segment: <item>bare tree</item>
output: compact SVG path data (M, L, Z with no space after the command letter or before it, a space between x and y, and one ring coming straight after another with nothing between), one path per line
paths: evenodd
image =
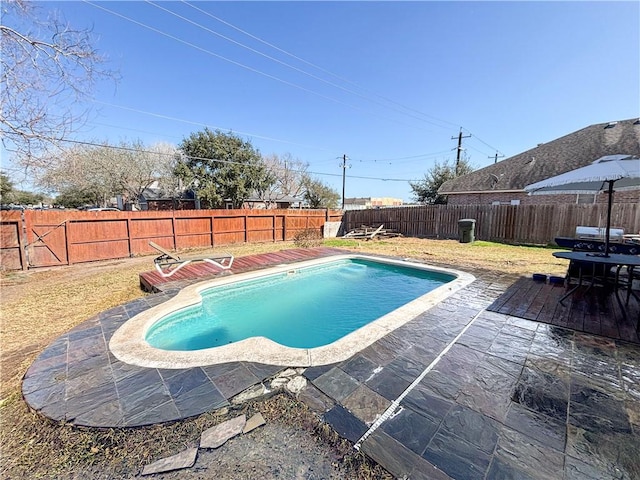
M263 157L263 159L271 176L276 180L265 192L261 192L264 203L275 202L286 197L293 197L302 199L305 191L305 180L307 177L308 164L294 157L290 153L286 153L281 156L274 154Z
M52 192L63 193L70 190L89 194L100 205L105 205L110 198L120 194L124 201L133 205L138 205L144 190L156 184L175 184L176 180L172 178L172 165L175 160L176 148L166 144L157 145L147 148L139 141L127 142L123 141L118 145L101 144L79 145L67 150L55 162L44 169L45 173L39 177L39 185Z
M109 198L118 194L115 183L109 177L109 169L105 167L109 154L106 146L76 145L66 150L57 158L55 163L51 163L44 169L40 170L41 174L38 179L38 186L49 192L60 194L68 194L72 192L81 193L83 197L89 199L96 205L105 206Z
M175 145L163 141L152 146L149 150L156 153L156 169L158 177L158 186L163 192L173 198L179 197L189 185L185 185L184 183L175 173L176 168L181 158L181 153Z
M9 151L14 153L16 164L26 169L43 166L66 138L85 123L89 110L83 104L100 78L116 78L114 73L104 68L105 60L93 46L92 31L87 29L74 29L55 13L43 14L43 10L24 0L4 0L2 4L2 17L0 27L0 60L1 104L0 123L3 145Z

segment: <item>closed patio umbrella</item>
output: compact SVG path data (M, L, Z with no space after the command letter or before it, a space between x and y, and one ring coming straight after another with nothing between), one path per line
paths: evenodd
M524 187L529 195L590 193L595 194L606 191L608 195L607 216L606 223L604 256L609 257L609 249L611 212L614 188L619 191L636 189L640 188L640 157L631 155L613 155L603 156L591 164L547 179Z

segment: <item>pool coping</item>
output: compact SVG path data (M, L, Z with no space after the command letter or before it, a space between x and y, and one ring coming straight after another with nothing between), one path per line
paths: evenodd
M403 259L349 253L299 262L207 280L183 288L176 296L165 302L140 313L126 322L114 333L109 342L109 349L118 360L141 367L174 369L214 365L237 361L253 362L271 365L286 365L304 367L321 366L344 361L408 322L420 314L472 283L476 279L473 275L457 270L434 266ZM145 341L146 332L162 317L178 309L196 305L201 302L200 292L209 288L286 272L294 268L305 268L348 259L360 259L453 275L455 279L429 292L326 346L305 349L286 347L264 337L254 337L227 345L195 351L171 351L154 348Z

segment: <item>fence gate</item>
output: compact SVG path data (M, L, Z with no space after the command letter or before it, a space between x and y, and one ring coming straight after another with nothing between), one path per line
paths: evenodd
M45 215L40 211L26 210L24 214L26 234L26 254L29 267L39 267L68 265L68 258L66 226L67 220L65 217L66 212L49 212Z
M0 267L4 270L14 270L27 269L27 264L24 255L23 245L22 216L22 212L18 211L3 211L0 222Z

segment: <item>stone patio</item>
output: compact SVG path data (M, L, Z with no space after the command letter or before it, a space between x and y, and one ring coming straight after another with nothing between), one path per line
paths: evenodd
M342 363L305 369L309 384L297 395L337 431L398 478L428 479L640 479L640 346L485 310L517 279L472 271L477 281ZM232 398L253 385L264 383L286 367L242 362L179 370L150 369L123 364L110 354L107 345L112 334L122 323L139 312L170 298L177 292L171 289L99 314L56 340L39 356L24 377L23 392L27 404L47 417L86 426L103 427L139 426L185 418L228 405Z

